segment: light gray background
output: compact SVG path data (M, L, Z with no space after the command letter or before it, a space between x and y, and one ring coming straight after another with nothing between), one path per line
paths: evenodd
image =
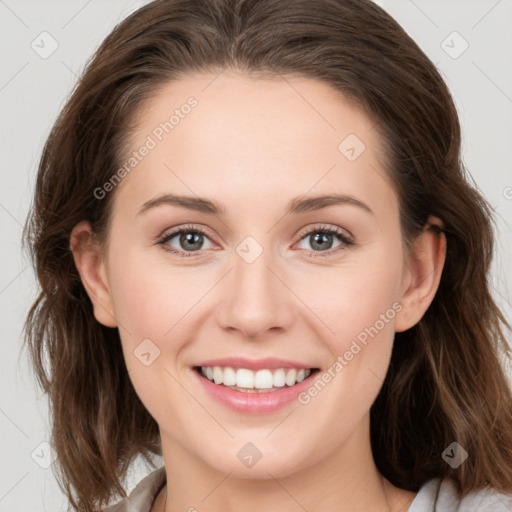
M54 1L0 0L1 67L0 72L1 129L0 237L0 310L2 314L0 421L0 512L66 510L66 504L50 469L39 467L51 458L51 450L44 444L49 437L46 400L36 389L24 351L19 358L22 325L28 308L35 296L35 280L27 259L20 251L20 236L30 202L40 152L50 129L86 62L113 26L146 2L121 0L68 0ZM440 69L455 98L462 124L464 160L476 183L496 210L498 226L498 250L493 270L494 292L507 317L511 319L512 190L512 0L380 0L379 4L388 10L418 43ZM39 42L45 30L58 42L58 49L44 60L30 47L33 41ZM149 470L139 463L131 475L129 489ZM464 39L469 46L465 52L453 59L464 47ZM49 38L44 47L49 49Z

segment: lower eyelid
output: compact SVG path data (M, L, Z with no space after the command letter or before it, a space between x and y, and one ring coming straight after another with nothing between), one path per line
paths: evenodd
M312 249L307 249L299 248L298 250L307 252L309 256L316 257L326 257L331 256L339 252L345 251L353 244L348 242L340 241L340 244L334 247L321 251L316 251Z

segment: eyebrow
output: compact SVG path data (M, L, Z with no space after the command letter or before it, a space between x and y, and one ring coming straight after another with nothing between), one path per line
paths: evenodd
M137 216L155 207L163 205L178 206L203 213L214 215L224 215L225 209L221 204L213 200L198 197L186 196L182 196L171 194L163 194L144 203L137 214Z
M315 211L335 205L349 205L357 207L373 215L375 215L368 205L353 196L341 194L329 194L325 195L319 195L306 198L303 196L292 199L288 204L286 210L285 215L302 213ZM223 205L216 201L204 198L171 194L163 194L144 203L137 214L138 215L158 206L164 205L177 206L188 209L211 215L224 215L226 211Z
M360 208L373 215L371 208L366 204L353 196L341 194L330 194L326 195L320 195L304 198L304 196L292 199L288 205L286 212L286 214L294 214L319 210L334 205L350 205Z

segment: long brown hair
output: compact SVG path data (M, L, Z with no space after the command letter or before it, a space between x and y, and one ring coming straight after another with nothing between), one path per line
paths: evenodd
M33 206L23 233L42 288L25 321L26 341L38 381L49 397L52 423L51 443L56 451L59 483L76 510L89 512L119 495L126 496L122 485L131 462L139 454L150 462L151 454L161 454L158 427L134 391L123 358L118 331L97 323L68 246L71 231L78 222L88 220L100 238L108 231L113 192L100 199L94 194L121 165L137 111L161 86L189 72L234 69L256 78L294 74L325 81L374 119L386 149L386 167L400 198L400 219L404 242L410 244L432 214L442 220L447 241L447 258L437 296L420 322L406 332L396 334L388 375L371 410L371 443L377 467L395 486L416 491L428 478L449 476L461 494L489 485L503 491L512 491L512 395L499 358L511 350L504 334L509 327L489 291L488 274L494 248L492 213L483 196L470 184L460 156L461 136L457 113L448 89L434 65L407 34L386 12L369 0L160 0L147 4L120 23L100 45L50 132L40 160ZM454 470L440 455L455 440L470 454L466 461Z

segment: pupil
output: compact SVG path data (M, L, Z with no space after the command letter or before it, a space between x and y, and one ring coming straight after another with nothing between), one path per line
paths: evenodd
M199 250L203 244L202 235L199 233L194 233L188 232L190 233L183 233L180 238L180 243L184 249L195 250Z
M322 250L326 250L330 248L332 245L332 235L330 234L322 233L324 234L317 233L313 235L313 241L311 245L314 249ZM327 246L324 245L327 244Z

